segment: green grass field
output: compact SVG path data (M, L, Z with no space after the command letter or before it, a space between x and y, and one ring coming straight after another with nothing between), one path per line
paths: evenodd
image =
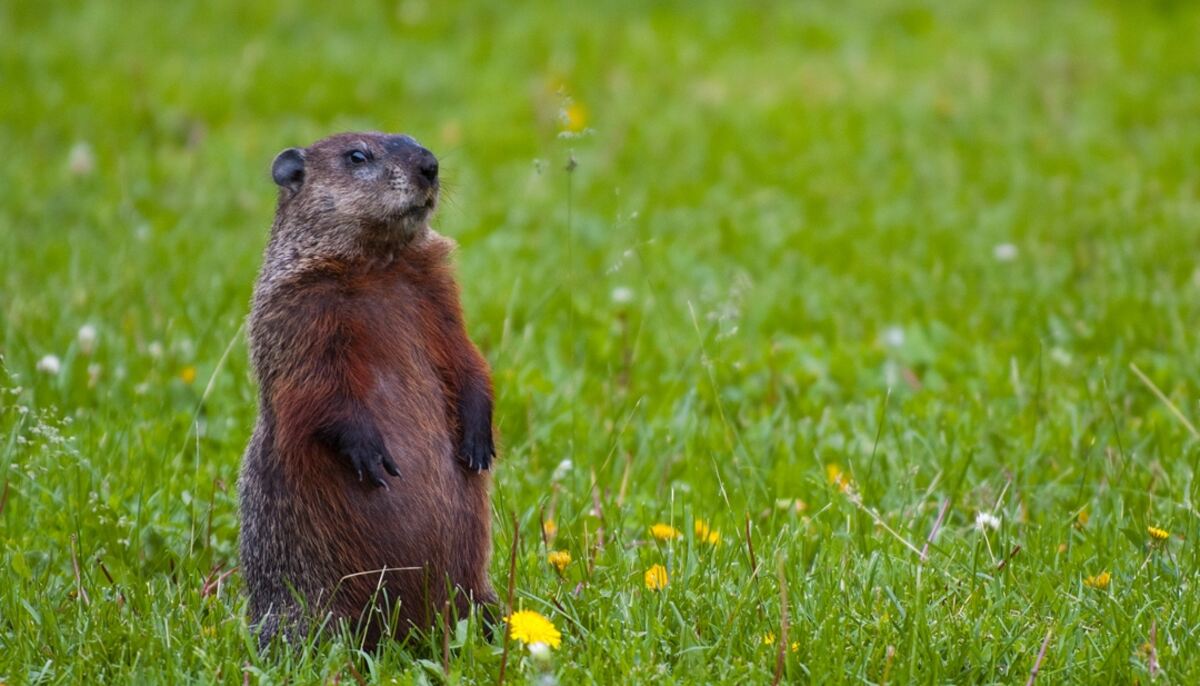
M514 640L505 673L509 683L771 683L781 658L783 682L1024 683L1038 664L1038 683L1197 683L1200 679L1199 419L1200 221L1200 7L1189 3L1056 2L618 3L337 3L16 3L0 5L0 625L0 683L15 684L176 683L496 683L503 651L472 622L450 627L447 665L442 632L364 655L344 636L293 651L256 652L237 566L236 475L257 402L242 327L276 197L268 168L275 152L350 128L410 132L441 157L446 192L435 228L460 242L457 263L471 333L493 365L502 451L494 485L495 585L506 589L514 520L519 523L514 605L549 617L563 641L544 658ZM661 563L670 582L651 591L645 573ZM552 549L572 556L560 575L546 560ZM682 535L660 542L649 531L658 522ZM697 534L696 519L720 533L716 545Z

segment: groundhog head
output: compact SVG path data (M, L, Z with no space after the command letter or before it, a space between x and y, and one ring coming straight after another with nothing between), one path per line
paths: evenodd
M272 177L280 189L276 231L299 232L294 244L315 249L329 257L344 257L404 245L424 230L437 202L439 186L437 158L409 136L372 133L341 133L324 139L306 148L289 148L278 154L272 166Z

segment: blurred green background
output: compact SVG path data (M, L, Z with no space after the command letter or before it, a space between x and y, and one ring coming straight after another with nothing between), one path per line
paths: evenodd
M0 432L0 682L350 682L494 681L501 649L462 627L445 677L437 638L363 657L344 641L283 658L257 655L245 625L237 573L215 593L206 584L236 565L236 470L256 412L241 326L276 201L268 170L274 153L346 129L408 132L440 156L445 194L435 227L461 244L456 257L470 332L494 367L503 450L495 484L497 587L505 585L513 516L525 529L518 564L518 603L551 616L565 637L549 664L521 653L508 672L516 680L770 683L781 619L777 562L793 599L784 675L792 681L1024 681L1050 631L1041 677L1049 682L1198 679L1196 429L1200 132L1200 6L1185 2L444 3L0 2ZM561 579L548 568L535 529L549 515L575 560ZM666 594L642 589L643 569L662 561L673 577ZM926 565L905 544L923 546L944 503L948 512ZM672 521L687 540L654 544L645 527ZM723 531L714 550L691 537L695 517ZM753 574L744 531L750 519L759 573ZM974 527L979 512L998 516L1000 528ZM1107 570L1113 581L1100 590L1082 582ZM1147 538L1148 525L1170 530L1166 543Z

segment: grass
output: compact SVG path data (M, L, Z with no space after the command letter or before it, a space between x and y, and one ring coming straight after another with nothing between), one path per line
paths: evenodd
M367 656L342 637L289 654L258 654L247 627L237 565L236 470L256 412L241 326L275 202L267 168L274 153L344 128L409 131L440 155L448 192L435 226L459 241L458 266L471 333L494 366L503 452L496 473L494 582L506 588L514 522L519 523L514 604L549 616L564 638L544 661L514 643L506 679L536 683L771 683L788 612L781 676L788 682L1024 682L1036 666L1041 683L1200 681L1198 394L1200 111L1200 8L1188 3L1028 2L773 4L686 3L454 4L411 0L381 4L16 2L0 5L0 354L0 681L7 683L494 683L502 655L471 623L450 627L448 664L442 664L442 632ZM670 583L650 592L643 575L658 563ZM571 552L561 576L546 562L549 548ZM683 537L659 542L648 528L671 523ZM717 546L695 535L697 518L720 533ZM538 531L546 517L558 527L548 549ZM59 357L57 373L37 370L44 355ZM1107 571L1104 589L1083 583Z

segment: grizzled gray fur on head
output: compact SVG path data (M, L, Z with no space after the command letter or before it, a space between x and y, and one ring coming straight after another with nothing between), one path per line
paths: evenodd
M438 162L435 156L409 136L370 132L339 134L304 148L289 148L278 154L272 166L272 178L279 187L279 203L267 257L268 263L274 263L286 273L264 270L277 276L305 268L315 261L385 258L427 231L427 221L436 206L438 195Z

